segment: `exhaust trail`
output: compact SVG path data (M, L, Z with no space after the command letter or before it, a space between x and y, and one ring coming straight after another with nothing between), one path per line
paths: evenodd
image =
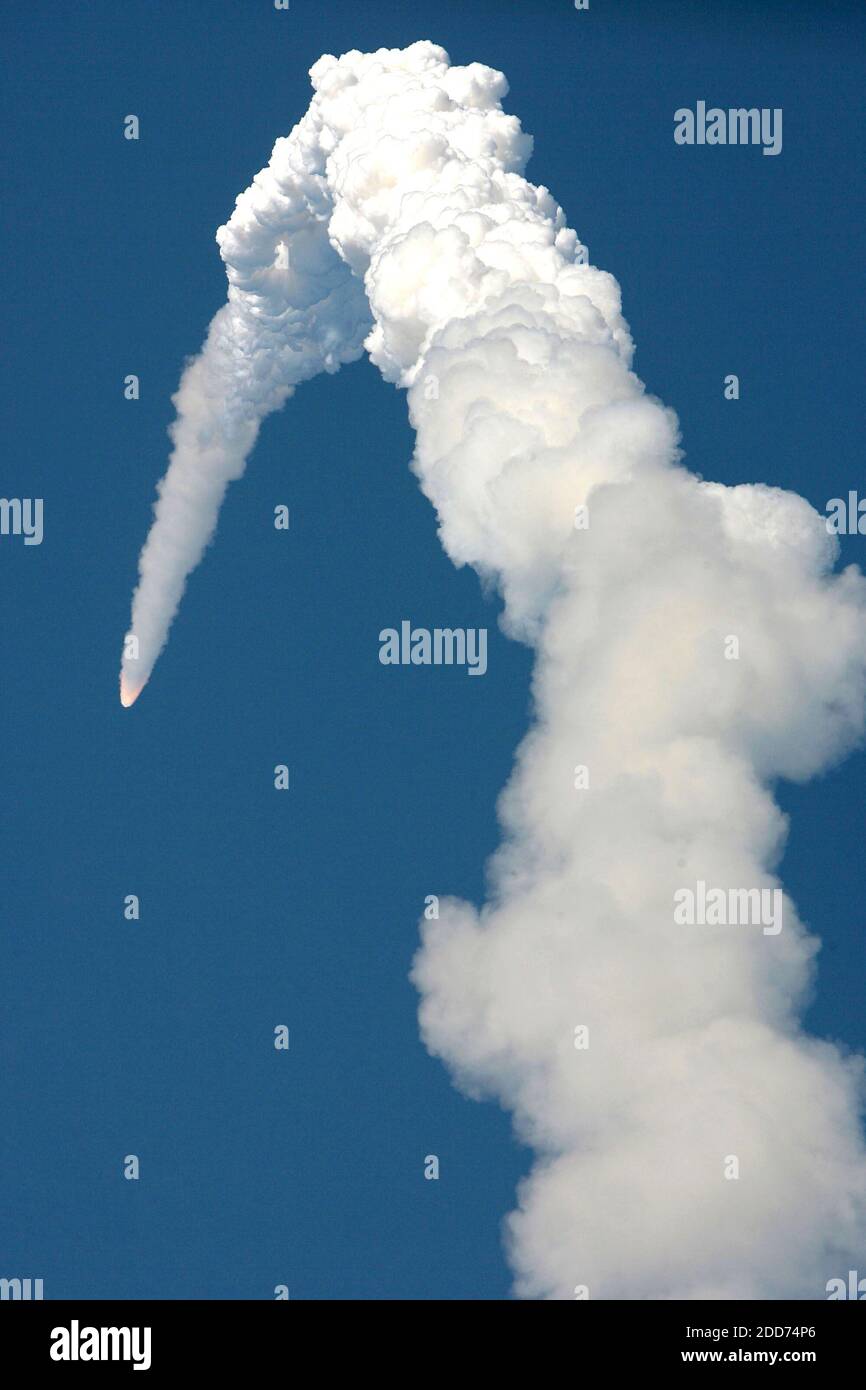
M855 567L834 574L837 541L803 498L759 484L725 488L684 469L676 419L636 378L616 280L593 266L550 192L523 179L532 141L502 108L506 78L481 64L452 68L445 50L425 41L406 49L323 57L311 70L315 94L307 115L275 151L218 235L230 296L179 388L173 454L143 555L130 632L140 640L138 663L123 661L123 691L138 692L157 658L188 574L210 538L227 482L241 472L261 421L302 379L367 352L386 378L406 390L417 443L412 466L436 511L444 550L502 593L504 630L536 648L532 723L499 806L504 838L489 867L489 897L481 908L443 896L413 964L423 1040L470 1096L498 1099L536 1156L506 1230L517 1295L535 1298L823 1298L827 1280L854 1266L866 1243L866 1160L862 1132L863 1060L801 1030L818 947L777 878L787 825L771 793L778 777L804 781L832 765L863 737L866 682L866 581ZM675 905L708 889L741 912L691 921ZM741 915L753 902L777 904L772 920Z
M238 199L229 225L219 228L217 239L229 282L228 301L214 316L201 352L187 365L173 400L177 414L170 432L173 444L168 471L159 484L153 524L139 559L139 583L134 595L129 633L125 639L120 682L120 702L128 708L142 691L164 646L188 579L212 538L227 485L242 475L263 419L284 404L299 383L360 356L371 321L363 287L328 242L328 220L332 210L324 176L324 157L306 117L289 137L278 140L270 163Z

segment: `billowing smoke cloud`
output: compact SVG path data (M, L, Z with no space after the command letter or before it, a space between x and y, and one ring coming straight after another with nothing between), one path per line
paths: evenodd
M816 1297L866 1249L866 1161L860 1124L861 1061L804 1034L798 1023L817 949L775 877L787 826L769 791L775 778L807 779L839 758L863 733L866 666L866 582L856 569L833 574L836 541L804 500L770 487L708 485L681 467L676 420L630 372L631 344L614 279L591 265L550 194L521 177L531 141L501 108L505 78L484 66L452 67L442 49L423 42L405 50L322 58L311 71L317 95L217 236L230 278L229 301L180 387L174 453L142 564L131 629L141 638L140 665L124 664L124 680L138 689L161 648L185 579L211 533L226 481L240 472L261 420L303 378L367 351L386 377L407 389L417 440L414 468L438 515L444 549L501 590L506 630L536 647L535 717L500 805L505 840L491 864L489 900L482 909L444 898L413 965L424 1040L470 1095L498 1097L537 1157L507 1228L518 1294L535 1298L662 1297ZM779 892L773 925L689 925L675 919L675 894L698 887Z

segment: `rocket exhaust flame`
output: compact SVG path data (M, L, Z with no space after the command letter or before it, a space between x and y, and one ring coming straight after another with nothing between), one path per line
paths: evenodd
M129 683L125 675L122 674L120 684L120 699L121 705L125 708L131 707L141 693L143 685L134 686Z

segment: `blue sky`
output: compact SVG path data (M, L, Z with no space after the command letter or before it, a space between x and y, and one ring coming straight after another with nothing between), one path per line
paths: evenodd
M530 654L496 631L497 604L442 554L431 512L407 467L413 444L403 400L366 361L303 387L284 412L267 420L246 477L231 489L215 544L192 579L169 645L134 712L117 703L118 657L180 370L226 293L213 231L309 102L308 68L321 53L434 39L458 62L479 60L507 72L510 109L537 141L528 176L550 187L597 262L620 280L642 380L679 414L689 467L724 483L760 480L800 492L819 508L862 482L861 159L864 21L849 4L746 5L546 4L331 3L143 3L6 10L2 23L11 61L2 100L7 140L4 495L45 498L45 540L39 548L2 538L3 1040L0 1274L44 1277L46 1297L268 1298L284 1282L294 1298L507 1298L510 1285L499 1229L530 1156L513 1141L504 1112L463 1099L417 1039L416 997L407 979L425 894L483 898L485 860L498 842L494 805L527 722ZM816 1033L866 1047L862 753L816 783L778 793L793 822L782 876L803 917L823 939L818 990L807 1020ZM680 148L672 142L673 110L698 100L784 108L784 153ZM420 624L490 628L489 672L380 666L377 633L407 616ZM843 540L843 562L863 563L864 537ZM291 793L273 792L275 763L291 765ZM273 506L291 506L291 532L272 530ZM141 376L141 400L123 400L125 373ZM141 921L123 920L125 894L141 896ZM723 400L725 373L740 375L741 400ZM126 1153L140 1156L140 1182L122 1180ZM128 112L141 117L140 142L121 138ZM440 1182L423 1181L425 1154L440 1156ZM277 1023L292 1031L287 1055L271 1046Z

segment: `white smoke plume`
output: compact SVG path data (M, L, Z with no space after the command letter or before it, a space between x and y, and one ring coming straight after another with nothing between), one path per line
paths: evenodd
M263 418L284 404L298 383L360 356L371 321L363 286L328 242L328 222L333 210L324 175L325 155L313 113L303 119L288 138L278 140L270 163L238 199L231 221L216 233L229 281L228 303L213 317L202 352L187 365L173 401L178 414L171 431L174 447L166 475L159 484L154 521L139 560L140 583L134 595L130 628L125 640L120 682L121 702L129 707L140 694L166 641L190 572L197 566L214 532L227 484L242 475Z
M500 588L506 630L537 648L533 722L500 805L505 840L492 863L485 907L443 898L438 921L426 921L414 968L423 1037L469 1094L498 1098L537 1157L507 1227L518 1295L567 1300L586 1287L593 1298L815 1298L866 1249L866 1159L861 1128L862 1062L800 1030L817 945L784 897L782 929L676 923L673 894L700 881L725 889L774 889L787 826L770 793L775 778L807 779L839 759L863 734L866 679L866 582L855 568L833 574L837 543L803 499L770 487L708 485L681 466L676 420L630 372L631 344L615 279L590 265L552 196L521 176L532 143L501 107L505 77L481 64L452 68L444 50L425 41L405 50L323 57L311 71L316 92L307 115L275 151L218 236L230 281L229 301L180 386L174 453L142 564L132 623L141 658L123 667L128 690L139 690L160 650L186 578L211 534L226 482L240 472L261 420L303 378L368 351L386 378L406 388L417 441L414 468L438 515L444 549Z

